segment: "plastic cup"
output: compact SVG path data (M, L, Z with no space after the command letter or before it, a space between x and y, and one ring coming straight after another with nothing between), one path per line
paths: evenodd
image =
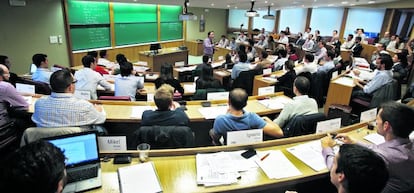
M139 151L139 160L142 162L148 161L147 160L149 156L150 145L146 143L142 143L137 146L137 150Z

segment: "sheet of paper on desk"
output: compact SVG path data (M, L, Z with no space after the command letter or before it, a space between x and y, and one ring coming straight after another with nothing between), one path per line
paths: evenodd
M358 57L354 57L354 63L359 66L369 67L370 65L365 58Z
M379 133L374 133L367 135L363 138L370 142L376 145L377 145L381 144L385 142L385 140L383 136L378 134Z
M214 71L214 73L220 76L225 76L229 75L228 72L224 71L219 71L221 70L217 71Z
M215 62L211 63L212 68L216 68L221 66L223 62L224 61L217 61L219 62Z
M156 107L148 106L134 106L133 108L132 106L131 116L129 117L134 118L136 118L141 119L142 117L143 112L146 110L154 110L155 108Z
M275 83L279 81L275 78L273 77L272 77L263 77L262 79L270 82L274 82Z
M198 111L202 114L205 119L215 119L217 116L226 114L228 109L228 106L215 106L213 107L207 107L199 108Z
M137 72L138 72L142 73L147 71L148 69L149 71L149 68L144 66L134 66L133 69Z
M213 186L231 184L237 182L237 178L240 176L239 171L245 171L256 168L258 167L252 159L246 159L241 156L242 151L236 151L234 152L222 152L206 154L196 154L197 183L206 186Z
M302 144L288 148L287 149L288 153L289 152L299 159L314 170L319 171L323 170L327 168L325 162L324 158L322 154L322 149L320 140L316 140L314 141L313 141Z
M130 166L122 167L118 169L119 184L121 193L133 193L137 192L148 193L153 193L162 192L162 190L156 171L154 167L153 162L146 162L148 163L143 163Z
M334 83L341 84L347 86L353 87L354 85L353 79L348 77L341 77L333 81L336 82Z
M135 64L133 65L147 66L148 66L148 63L145 61L139 61L132 64Z
M195 70L195 68L198 66L195 65L193 66L185 67L175 68L175 70L179 72L183 72Z
M196 87L195 83L191 84L184 84L184 88L185 92L191 93L195 93L196 91Z
M279 96L281 97L270 98L272 99L259 100L258 102L265 106L266 107L270 109L282 109L285 105L286 104L292 102L292 99L288 98L289 97Z
M270 179L278 179L302 175L302 174L287 158L280 150L271 150L269 151L260 153L260 157L256 159L256 162L260 167L266 174Z

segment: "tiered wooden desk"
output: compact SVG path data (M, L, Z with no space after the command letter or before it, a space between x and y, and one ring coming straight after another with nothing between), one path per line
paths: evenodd
M147 62L149 68L154 72L160 72L160 68L164 63L168 63L174 65L175 62L179 62L184 61L185 66L186 65L188 64L188 50L180 50L177 48L167 48L165 49L160 49L158 54L153 55L149 53L151 52L147 51L142 51L138 53L139 55L139 60Z
M344 76L345 75L341 75L331 80L329 86L326 101L324 108L324 113L327 115L329 108L330 105L333 104L349 105L350 99L351 99L352 91L355 85L353 83L351 84L346 84L338 83L339 79L351 79L353 82L352 78Z
M179 149L151 150L149 161L154 162L155 167L163 192L251 192L267 190L268 191L277 189L283 191L287 188L296 184L308 182L309 183L322 178L328 178L329 174L328 170L324 170L317 172L312 169L287 151L286 148L322 138L325 134L312 134L309 135L291 138L268 141L254 144L231 146ZM248 147L253 148L259 151L270 150L281 150L284 154L303 174L299 176L281 179L269 179L260 168L255 169L248 172L241 172L241 177L237 183L229 185L210 187L198 186L196 182L196 162L195 155L198 153L206 153L247 149ZM117 153L130 153L134 156L132 164L114 165L110 162L102 162L102 174L103 184L101 188L89 192L119 192L117 168L134 164L138 164L137 151L128 151L126 152L101 152L101 156L105 155L112 156ZM349 132L355 138L360 140L369 133L374 133L375 131L366 130L366 123L361 123L341 129L341 132ZM312 187L317 192L318 187Z

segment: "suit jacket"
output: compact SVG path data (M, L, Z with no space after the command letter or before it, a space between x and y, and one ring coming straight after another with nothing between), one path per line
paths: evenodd
M363 49L362 45L359 43L357 43L357 45L356 43L352 49L352 52L354 57L360 57L361 55L361 53Z

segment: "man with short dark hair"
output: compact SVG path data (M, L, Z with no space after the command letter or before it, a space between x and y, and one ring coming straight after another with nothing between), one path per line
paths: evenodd
M32 116L32 119L38 127L57 127L80 126L87 126L105 123L104 122L106 118L102 108L100 105L95 105L85 100L75 98L73 94L75 90L75 84L77 81L72 75L69 70L64 69L54 72L51 77L51 86L52 92L50 96L39 98L34 105L34 112Z
M210 66L211 68L211 57L208 55L203 55L202 58L202 64L197 65L197 66L193 72L193 77L200 77L202 73L201 73L204 66Z
M154 96L154 101L158 109L153 111L154 110L148 110L143 112L142 117L141 126L151 126L155 125L166 126L188 126L189 120L187 115L177 102L174 102L173 99L174 88L167 84L163 84L162 86L158 88Z
M238 53L239 58L239 62L234 65L231 74L231 79L235 80L239 75L241 71L246 71L250 70L250 65L251 64L247 63L247 56L245 52L239 51L239 55Z
M377 59L376 64L377 70L378 70L372 79L372 80L367 83L365 81L354 78L354 84L360 89L354 89L352 93L352 97L360 96L371 97L374 92L381 87L389 83L393 80L392 69L393 64L391 56L387 54L380 54L380 57Z
M0 184L0 189L5 192L28 193L36 192L47 193L61 193L66 183L65 157L62 151L51 143L41 140L29 144L19 149L8 157L6 161L2 164Z
M409 138L409 134L414 130L414 109L407 105L395 102L388 102L380 105L376 120L377 129L377 133L383 136L386 142L378 145L366 144L358 142L359 145L364 145L371 149L384 159L387 165L390 177L382 193L394 193L405 192L414 190L414 143ZM348 144L356 143L357 142L346 134L338 134L336 138ZM323 151L324 155L333 156L332 148L326 147ZM332 146L334 143L330 137L326 137L324 140Z
M333 59L335 58L335 54L332 50L328 50L330 51L327 51L327 53L324 57L325 62L322 66L318 66L317 72L318 70L318 72L323 71L327 73L332 69L336 66L335 65Z
M9 56L1 55L0 56L0 64L2 64L6 66L9 71L10 71L11 67L11 63L9 58L7 57ZM13 85L15 86L17 78L18 80L19 78L16 73L9 72L10 76L8 82L9 82Z
M278 127L282 128L293 118L298 115L304 115L318 113L318 106L316 102L313 98L309 98L307 94L308 94L310 87L310 82L307 78L302 76L298 76L294 81L293 86L293 92L296 96L291 103L286 104L278 117L274 121L278 126ZM283 137L283 130L280 136L279 130L274 130L273 132L269 132L271 136L276 137Z
M302 73L308 72L312 74L316 72L317 72L317 65L314 61L314 55L310 53L306 53L304 57L304 58L303 66L301 67L295 68L295 71L297 75L301 74Z
M362 42L361 36L360 38L359 36L355 38L355 43L352 47L351 49L352 53L352 56L355 57L361 57L361 53L363 49L362 45L361 44L361 40Z
M228 102L229 108L227 114L218 116L214 122L213 129L210 130L210 135L213 141L213 144L217 145L222 144L218 141L223 135L225 144L227 141L227 132L230 131L244 130L253 129L263 129L264 134L269 130L277 130L276 126L269 118L265 117L261 118L257 114L252 112L248 112L243 109L247 104L248 96L246 92L242 89L236 88L229 93L229 98Z
M99 53L100 58L98 59L97 64L104 67L108 69L111 69L115 67L115 66L114 62L109 61L107 57L108 57L107 50L101 50Z
M35 64L37 68L35 72L34 72L32 76L32 80L42 82L44 82L48 84L50 83L50 77L52 73L49 69L47 55L43 54L35 54L34 56L33 54L32 60L33 64Z
M77 71L76 70L75 77L77 81L76 86L77 91L78 90L89 91L91 94L91 99L95 100L98 98L96 90L98 85L100 85L106 90L111 90L111 86L99 73L94 71L93 69L95 69L97 65L96 60L93 56L87 55L82 58L82 61L84 68Z
M116 77L115 80L115 96L129 96L132 102L136 100L135 98L137 89L142 89L144 86L144 77L135 76L133 73L133 67L132 63L128 62L124 62L120 64L120 72L121 74Z
M213 44L214 38L214 31L210 31L209 30L208 35L206 39L204 39L203 45L204 51L204 55L206 55L212 58L213 58L214 50L214 42Z
M354 39L353 41L354 35L352 34L348 34L348 36L346 40L341 46L342 49L351 49L354 44Z

